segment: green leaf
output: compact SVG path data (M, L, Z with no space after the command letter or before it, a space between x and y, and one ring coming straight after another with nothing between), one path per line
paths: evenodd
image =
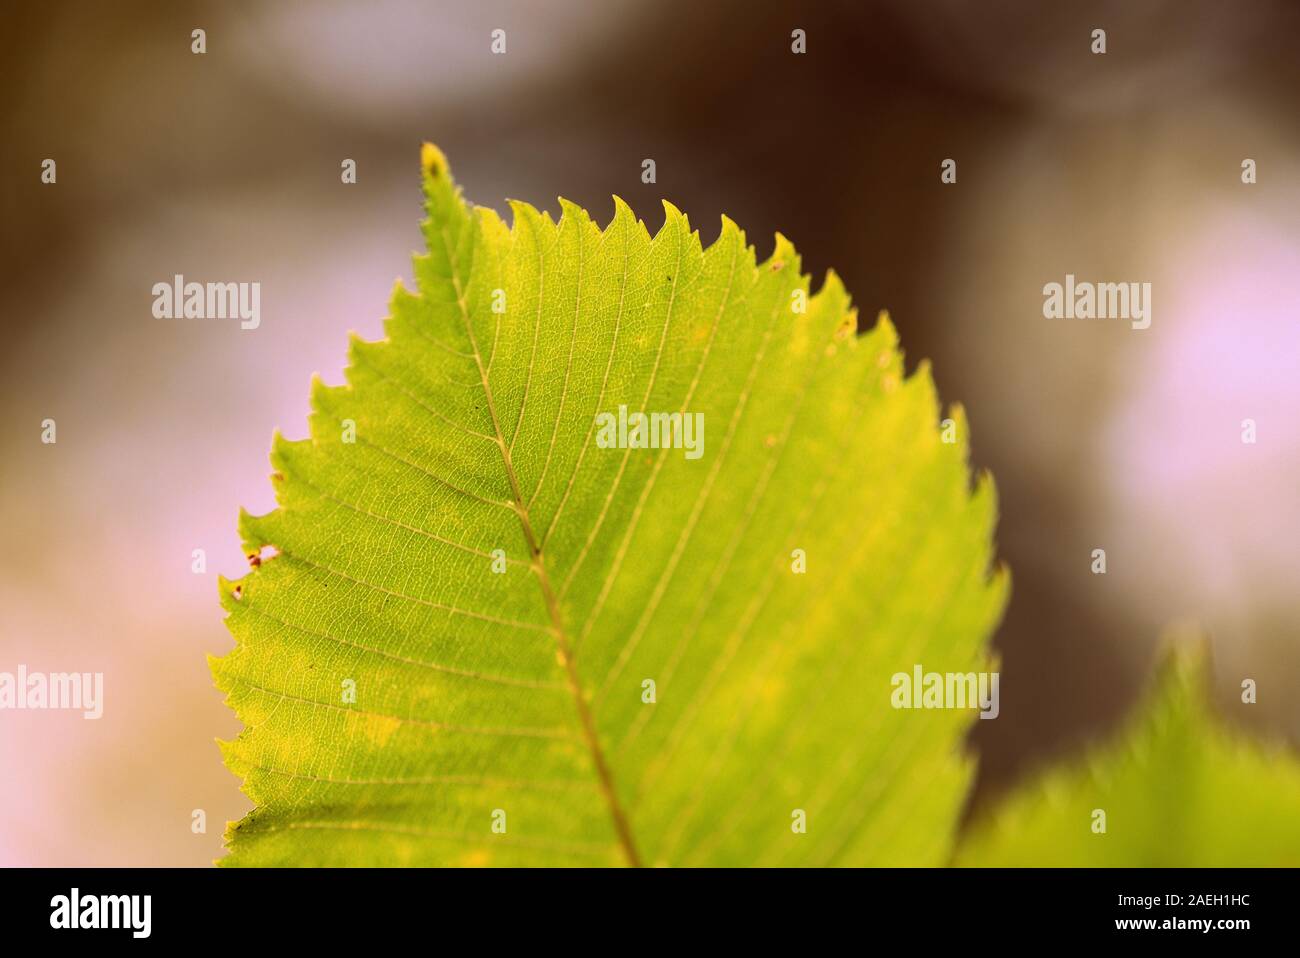
M996 498L987 476L971 492L964 415L951 412L956 443L943 442L929 367L906 379L888 318L860 338L846 292L833 273L800 311L808 286L795 250L782 236L764 263L729 219L707 250L674 206L654 238L621 200L604 230L566 200L558 223L524 203L512 203L513 225L462 201L441 152L423 148L426 253L414 259L418 293L395 289L382 343L352 342L346 386L313 385L309 440L272 443L278 508L266 516L241 515L241 532L255 569L220 589L236 648L212 667L246 729L222 749L257 808L227 833L231 864L699 864L930 863L944 860L972 769L961 748L973 711L894 711L889 676L914 665L965 671L985 665L985 643L1005 604L1006 575L989 573ZM700 412L706 440L697 459L681 448L604 448L597 440L597 414ZM794 831L796 809L807 815L807 833ZM806 554L806 573L795 573L795 549Z
M978 866L1259 867L1300 865L1300 760L1281 745L1261 742L1226 725L1211 709L1207 650L1200 643L1175 647L1164 661L1146 698L1114 740L1091 750L1085 757L1046 773L998 806L991 818L977 824L959 852L958 864ZM1094 831L1094 810L1105 812L1105 832Z

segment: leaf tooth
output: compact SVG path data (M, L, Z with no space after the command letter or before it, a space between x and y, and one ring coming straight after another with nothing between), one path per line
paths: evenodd
M753 271L755 265L752 248L746 245L744 234L735 223L723 215L720 233L712 243L701 251L705 261L718 261L726 263L734 261L738 276L744 276ZM699 234L696 230L693 235L698 246Z
M890 352L896 351L899 343L899 339L896 327L892 321L888 310L883 309L878 312L875 326L869 331L868 336L877 337L881 340L880 347Z
M236 775L246 779L250 778L255 764L246 758L241 748L238 738L234 740L217 739L216 742L226 764Z
M376 353L387 345L386 341L368 341L354 331L348 331L347 364L344 369L345 382L354 389L356 385L356 377L360 371L369 365L375 365Z
M799 270L801 263L799 255L793 243L778 230L774 234L774 245L772 254L759 265L758 269L797 277L801 276Z
M272 478L277 495L284 484L286 477L295 473L299 454L312 446L310 439L290 440L277 428L273 432L270 455L270 462L274 470Z
M234 581L218 574L217 580L220 603L225 610L230 611L237 611L239 600L235 598L236 589L240 588L251 573ZM210 662L220 662L220 659L214 659L209 655Z
M561 210L559 226L566 225L566 221L571 218L576 220L580 226L590 221L590 217L585 209L572 201L561 196L556 198Z
M856 311L851 306L850 298L835 272L827 270L817 293L809 297L806 306L806 316L796 316L796 336L801 335L797 330L806 329L808 335L818 348L838 349L841 345L855 352L858 344Z
M621 229L627 229L637 233L636 242L641 245L646 245L652 242L652 238L643 220L639 219L629 205L619 196L615 194L612 198L615 206L615 213L614 217L607 226L605 232L607 236L617 225Z
M744 258L740 266L752 270L756 264L756 249L748 243L748 238L744 230L726 214L722 213L720 231L718 236L709 248L711 250L715 247L725 247L731 242L738 243L743 253Z
M810 296L810 308L822 307L826 304L843 304L838 307L840 314L848 311L851 301L851 297L843 283L841 278L834 269L827 269L824 275L820 286L816 292Z
M512 233L517 233L522 223L526 223L539 236L544 235L548 227L553 231L555 226L548 213L539 210L530 203L521 200L509 199L507 203L513 213L513 220Z
M351 418L346 416L340 417L343 410L342 406L353 393L351 385L347 384L332 386L325 383L319 373L313 373L310 385L310 403L312 412L309 418L309 424L312 440L319 443L328 442L332 444L338 442L340 436L339 425L341 418Z
M677 207L667 199L661 199L665 215L665 219L660 231L656 236L656 240L665 235L677 235L683 237L690 233L689 221L686 215Z
M420 299L417 295L407 288L402 277L396 277L388 299L388 315L384 318L383 325L386 340L392 340L403 315L409 315L418 308Z
M274 509L261 515L254 515L241 506L237 526L241 541L241 547L245 553L258 552L265 547L276 545L266 534L265 530L266 524L280 509ZM236 584L244 580L240 579Z
M490 207L475 207L474 212L478 218L485 237L485 242L489 244L508 239L509 228L496 210Z
M963 404L959 401L955 401L947 405L946 418L952 419L955 438L954 448L963 463L966 463L969 457L970 441L970 432L968 418Z
M990 530L992 525L996 520L999 509L999 496L995 478L991 470L986 467L980 467L975 476L972 498L979 505L986 509L989 518Z
M854 308L848 308L839 318L831 332L831 343L828 348L834 348L836 344L843 343L855 350L859 348L860 340L857 334L858 330L858 311Z
M614 216L606 227L605 232L609 232L615 224L625 228L629 228L639 222L630 206L617 194L613 194L612 199L614 206Z
M913 373L908 379L908 385L920 392L922 401L926 404L927 421L933 425L932 431L937 438L940 407L930 358L922 358L918 363Z

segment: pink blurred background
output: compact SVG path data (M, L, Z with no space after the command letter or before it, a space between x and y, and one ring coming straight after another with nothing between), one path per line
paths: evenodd
M1213 636L1222 709L1270 733L1300 738L1300 123L1300 8L1291 3L883 3L411 2L358 4L12 3L0 15L3 82L3 316L0 520L7 535L0 578L0 670L104 671L106 714L0 711L0 863L8 865L208 864L219 855L222 827L250 807L212 742L239 729L212 685L204 655L228 650L214 576L243 574L235 510L272 507L267 454L272 428L304 435L310 373L339 382L349 329L378 338L389 292L418 244L417 153L424 138L440 143L471 199L503 210L506 196L555 210L560 193L607 219L616 191L657 229L660 195L673 199L711 241L725 210L765 255L777 229L794 239L815 277L834 265L866 316L890 308L910 361L932 357L942 398L967 405L977 465L995 472L1003 506L999 553L1012 567L1015 593L997 642L1003 658L1002 719L980 724L977 805L1117 721L1141 684L1161 628L1191 618ZM1070 273L1098 281L1151 281L1153 326L1045 321L1041 287ZM150 287L179 273L198 280L261 282L261 326L154 319ZM1258 679L1260 704L1245 710L1235 696L1242 677ZM958 159L958 184L939 184L939 162ZM1107 549L1109 574L1090 574L1091 549ZM489 54L492 29L507 29L508 54ZM1107 29L1108 53L1089 52L1092 28ZM358 161L358 184L340 184L342 159ZM40 184L43 158L57 159L57 185ZM793 28L807 30L808 54L790 54ZM1258 161L1259 183L1240 183L1244 157ZM189 52L193 28L207 30L207 54ZM1242 419L1258 422L1257 444L1240 443ZM657 160L658 183L640 183L644 157ZM44 418L57 420L58 443L39 442ZM191 573L192 550L206 550L207 575ZM206 811L207 833L191 832L192 810Z

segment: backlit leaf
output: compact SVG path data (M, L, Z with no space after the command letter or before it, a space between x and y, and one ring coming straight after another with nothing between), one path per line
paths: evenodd
M1300 865L1300 761L1284 746L1262 742L1229 727L1211 708L1206 654L1203 645L1175 647L1164 662L1144 702L1111 741L1049 771L998 806L992 817L978 824L960 852L959 863L977 866L1260 867Z
M653 238L621 200L603 230L580 208L561 200L559 222L523 203L512 204L512 224L462 201L440 151L423 149L426 253L415 258L417 292L395 289L382 343L352 342L345 386L313 385L310 439L273 441L277 510L240 519L246 551L261 561L245 578L220 586L236 648L212 667L246 729L222 748L258 808L228 832L229 864L919 864L944 862L972 769L962 744L973 710L894 710L889 677L916 664L942 671L980 670L1006 595L1005 574L990 574L995 498L987 476L970 487L965 416L953 409L947 443L928 366L905 378L894 329L885 316L861 337L846 292L832 273L812 297L795 249L781 236L763 263L729 219L708 248L673 206ZM626 412L703 415L700 449L602 447L597 416Z

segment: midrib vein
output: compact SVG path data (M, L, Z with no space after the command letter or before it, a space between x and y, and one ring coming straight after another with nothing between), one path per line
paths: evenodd
M556 639L558 655L565 671L566 681L576 707L585 740L623 853L629 865L640 868L641 863L628 818L618 798L613 779L596 731L594 720L583 692L567 632L564 626L558 603L545 566L541 547L535 534L512 461L511 448L504 439L492 391L473 329L458 273L457 259L444 223L440 231L449 259L450 275L478 371L492 425L510 486L514 510L519 518L532 561L530 566L537 576L551 623L551 630Z

